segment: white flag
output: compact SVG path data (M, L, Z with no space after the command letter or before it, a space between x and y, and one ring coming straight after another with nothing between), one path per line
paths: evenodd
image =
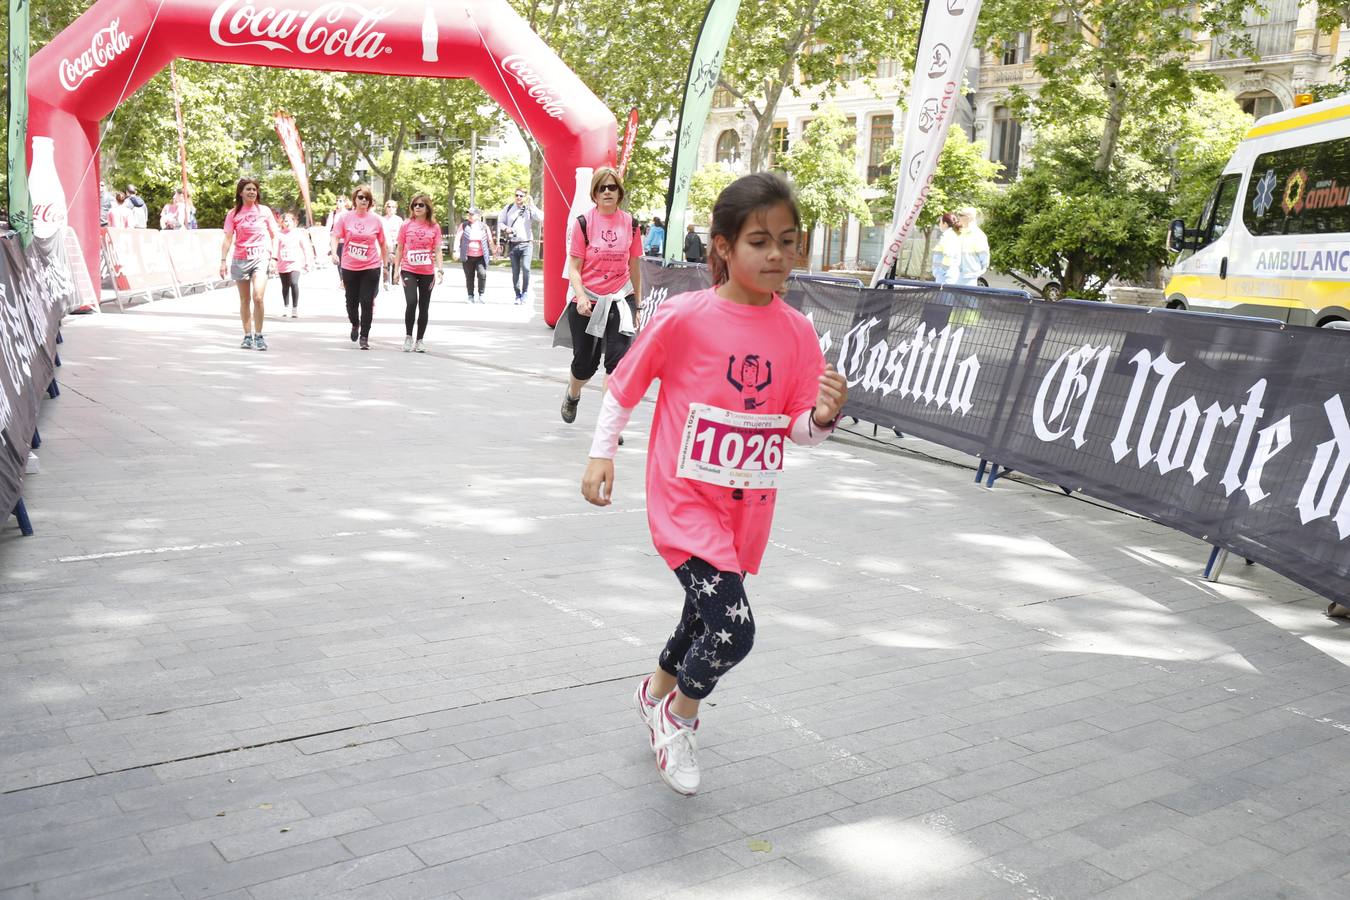
M872 280L873 287L885 277L924 206L947 133L961 98L961 84L982 0L931 0L923 26L911 84L893 218L893 229Z

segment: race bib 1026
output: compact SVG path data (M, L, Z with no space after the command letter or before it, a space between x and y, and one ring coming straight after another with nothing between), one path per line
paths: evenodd
M682 437L676 476L732 488L775 488L782 469L785 443L791 420L786 415L766 415L730 411L703 404L691 404Z

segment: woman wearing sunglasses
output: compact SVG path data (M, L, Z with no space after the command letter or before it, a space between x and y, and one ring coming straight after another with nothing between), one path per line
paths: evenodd
M394 283L402 283L406 302L404 352L425 352L423 340L429 318L429 304L434 284L441 280L443 262L440 230L433 213L429 196L423 192L413 197L409 209L409 217L403 224L397 237L393 278ZM416 341L413 336L416 321Z
M332 236L331 259L341 267L353 343L359 339L360 350L368 350L374 300L380 286L380 275L388 255L382 221L371 211L374 195L368 186L361 185L351 193L353 210L340 218Z
M637 313L636 298L640 290L641 240L633 216L618 208L625 194L620 177L612 167L600 167L593 175L590 195L596 206L572 222L569 246L570 301L564 314L573 349L569 383L560 409L563 422L574 422L582 388L595 374L603 357L606 374L612 373L632 343L636 328Z

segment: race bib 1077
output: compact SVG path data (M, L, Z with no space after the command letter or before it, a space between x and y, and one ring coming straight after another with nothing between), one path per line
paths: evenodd
M791 420L786 415L766 415L730 411L703 404L691 404L682 437L676 473L680 477L732 488L775 488L782 469L785 444Z
M431 251L427 250L409 250L406 255L406 263L409 265L416 265L420 266L432 264Z

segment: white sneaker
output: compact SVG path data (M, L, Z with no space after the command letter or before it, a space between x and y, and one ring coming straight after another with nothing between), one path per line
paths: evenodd
M676 692L672 692L653 712L654 746L658 772L667 785L677 792L686 795L694 795L699 787L700 775L697 758L696 720L693 729L680 725L671 718L669 708Z
M417 340L414 345L413 350L418 353L425 353L426 349L422 340Z
M402 348L403 352L412 352L413 348L413 338L410 336L406 336Z
M634 706L640 718L648 731L649 743L655 753L655 741L654 720L655 712L661 708L661 702L649 703L646 697L648 684L650 680L650 675L640 682L634 694Z

